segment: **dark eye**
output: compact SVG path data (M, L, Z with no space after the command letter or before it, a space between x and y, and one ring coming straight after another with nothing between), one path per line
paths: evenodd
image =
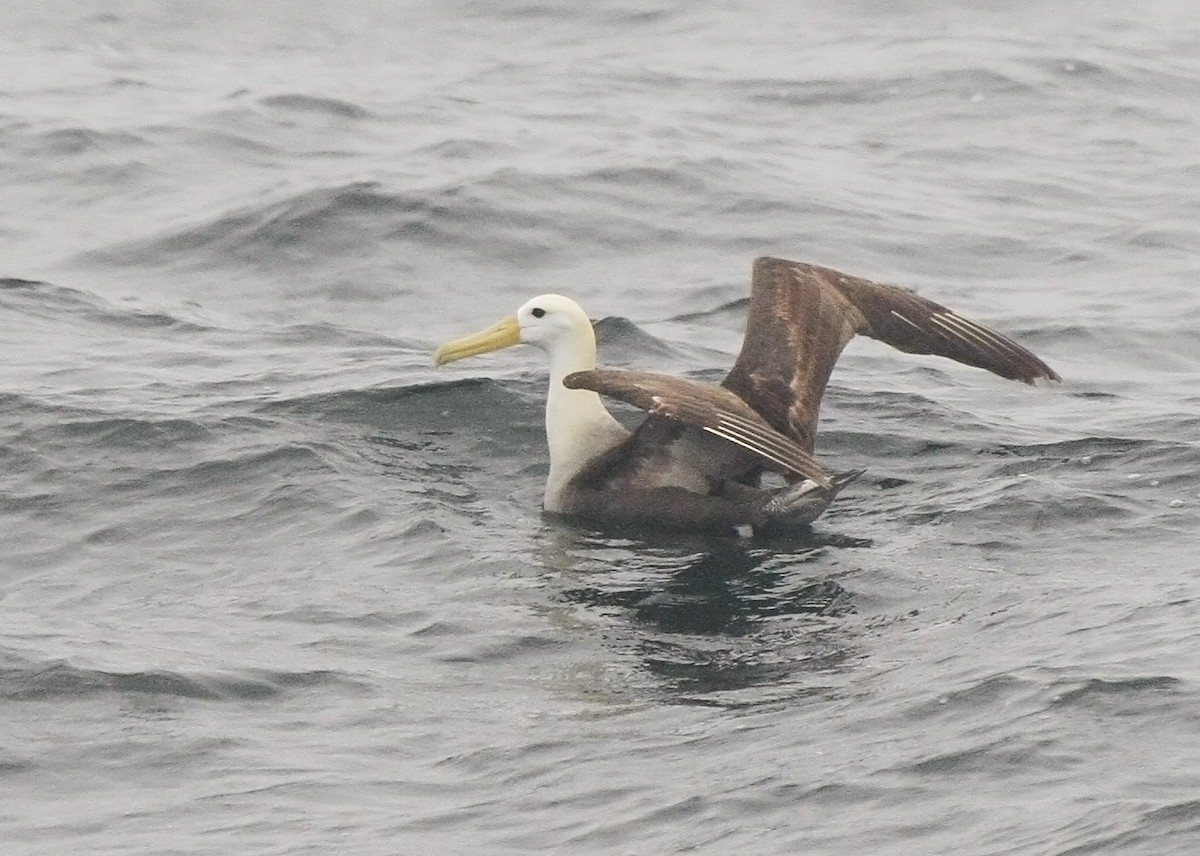
M546 314L544 309L540 308L533 308L530 313L536 318L542 318Z

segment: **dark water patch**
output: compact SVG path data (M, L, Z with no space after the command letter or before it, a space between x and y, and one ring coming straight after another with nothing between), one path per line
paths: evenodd
M671 223L678 218L654 216L650 200L665 195L688 216L695 213L705 185L717 180L675 169L620 171L604 170L565 176L506 168L470 181L454 181L431 187L389 190L372 181L320 187L263 204L247 205L197 225L83 254L76 259L81 263L114 266L222 269L234 264L267 265L272 271L321 265L329 258L361 256L363 248L390 245L410 251L453 252L457 258L479 256L490 260L507 259L525 269L558 256L575 258L583 246L621 247L624 253L636 246L659 246L682 235Z
M681 635L641 637L631 652L643 670L658 682L664 703L735 710L795 703L803 698L827 699L838 694L844 673L852 671L861 657L848 634L818 624L793 623L785 630L775 629L732 640L717 636L690 637Z
M437 443L438 432L430 432L424 435L413 437L409 436L401 437L382 435L370 435L364 438L366 442L372 445L382 447L393 452L406 453L427 451L433 448Z
M0 513L20 519L22 523L18 524L16 519L10 519L6 525L22 525L28 523L29 519L36 518L60 520L63 510L68 506L68 500L57 491L24 491L8 489L0 489Z
M1053 75L1093 80L1110 79L1111 70L1104 65L1076 57L1064 57L1037 61L1034 65Z
M931 500L915 500L906 518L912 523L933 523L977 526L986 524L1012 530L1054 529L1063 526L1089 526L1104 520L1110 526L1140 520L1144 512L1139 503L1121 494L1083 489L1059 484L1046 479L1018 477L1014 479L990 479L982 483L950 487Z
M84 254L79 261L115 266L164 266L184 265L221 266L232 260L273 264L308 263L327 254L355 254L362 241L380 238L387 225L370 226L385 211L405 208L404 200L381 193L374 182L357 182L338 186L317 188L269 204L243 208L202 224L143 241L133 242Z
M442 519L439 508L476 519L487 510L476 502L484 495L495 508L518 482L534 491L546 474L543 417L544 379L528 383L473 379L360 390L344 390L254 405L263 417L307 424L333 444L330 461L343 478L389 478L372 488L406 504L407 516L396 529L414 538L425 531L441 533L448 522ZM489 488L480 485L491 478L495 483Z
M1144 225L1122 230L1106 237L1107 242L1125 245L1136 249L1167 250L1178 252L1183 256L1190 257L1190 252L1196 245L1198 233L1194 227L1181 225L1172 228L1164 225L1150 226ZM1156 257L1161 257L1163 253L1155 253Z
M127 132L105 132L85 127L62 127L49 130L34 130L34 126L26 125L3 134L4 148L12 151L17 157L7 171L12 187L38 196L38 204L21 213L21 221L33 224L39 223L43 213L52 213L57 205L88 204L114 205L120 195L137 192L156 177L146 161L150 143L142 136ZM42 197L45 188L55 186L58 190L49 200ZM56 245L71 239L61 235Z
M714 347L711 335L691 329L689 324L683 330L671 320L656 323L668 338L650 332L640 325L621 317L606 317L595 324L599 345L599 359L602 364L661 371L670 374L684 374L695 379L719 384L733 364L733 355L728 351Z
M468 431L489 425L502 428L511 423L502 419L498 426L495 413L509 414L518 421L540 415L539 408L507 383L487 378L465 378L457 380L355 390L347 390L288 398L259 405L256 409L261 414L291 413L335 418L349 423L382 426L402 425L419 428L423 434L433 435L449 431Z
M1091 436L1069 440L1035 444L1024 444L1002 443L997 444L994 451L1000 454L1012 454L1043 459L1051 458L1066 462L1092 463L1098 459L1111 459L1124 457L1133 449L1146 445L1146 441L1128 438Z
M829 429L818 432L817 443L818 452L822 457L834 454L841 455L847 467L851 462L867 467L869 480L872 459L902 458L906 459L951 456L957 458L965 458L973 454L976 447L966 443L955 442L949 439L933 439L883 430L868 432L859 430Z
M889 389L861 389L843 386L839 384L831 384L827 391L827 396L840 407L872 411L885 415L896 414L907 418L914 414L927 415L937 412L958 414L943 402L918 392ZM902 374L908 370L916 370L929 371L930 367L910 365L891 373ZM973 418L972 414L961 414L965 418Z
M643 641L639 654L641 661L650 672L669 682L677 692L704 695L732 690L739 690L758 685L779 685L799 666L794 662L762 662L756 660L754 654L722 648L710 650L657 639Z
M36 768L36 764L29 759L16 754L6 747L0 747L0 777L23 774Z
M858 486L852 486L824 520L829 523L838 509L852 502L864 502L872 514L898 512L909 524L952 523L971 525L991 523L1012 534L1061 525L1082 526L1103 520L1110 525L1133 525L1144 522L1156 503L1174 509L1184 506L1199 485L1194 475L1200 453L1187 444L1164 448L1161 442L1099 437L1048 443L995 444L994 432L977 429L973 435L955 431L942 442L885 431L826 431L819 436L819 448L826 459L835 454L844 465L865 465L869 472ZM921 434L933 433L930 423L924 423Z
M1196 473L1200 463L1200 446L1194 443L1152 439L1137 439L1126 437L1088 437L1074 440L1041 444L1000 444L983 452L1000 456L1015 455L1025 462L1015 466L1020 473L1031 473L1038 470L1068 467L1085 473L1108 474L1109 486L1115 489L1118 485L1187 488L1200 485ZM1166 419L1171 429L1160 433L1163 437L1188 431L1180 431L1182 420ZM1003 466L996 474L1008 472Z
M39 133L31 143L28 150L30 154L36 153L39 158L50 157L71 157L91 152L121 150L145 145L147 141L139 135L128 132L104 132L84 127L67 127Z
M41 447L53 443L75 444L84 443L97 448L119 448L145 451L154 448L174 447L178 444L200 442L210 436L210 430L204 425L188 419L152 419L111 418L79 421L63 421L40 427L34 432L21 435L13 439Z
M66 317L100 325L109 325L132 329L161 329L182 332L201 332L210 329L202 325L162 311L120 306L91 293L78 289L41 281L7 278L0 281L0 311L7 310L42 320L59 322Z
M39 444L39 430L75 423L89 424L110 421L114 418L107 408L99 407L85 407L54 401L47 401L42 396L14 393L0 393L0 419L8 418L13 433L8 436L9 446L5 447L5 452L11 452L21 445L36 448Z
M1061 393L1069 395L1085 392L1116 392L1132 390L1130 397L1143 398L1149 393L1141 378L1135 384L1120 375L1113 376L1113 371L1137 367L1146 373L1158 374L1174 371L1192 373L1200 363L1200 345L1194 335L1194 323L1184 314L1194 310L1189 300L1169 301L1182 305L1171 314L1171 321L1161 319L1153 322L1153 329L1146 329L1143 322L1133 321L1123 328L1099 322L1079 328L1067 328L1060 333L1054 326L1039 325L1020 335L1020 340L1037 349L1051 349L1064 353L1086 354L1093 362L1075 369L1076 377L1067 377ZM1087 306L1088 313L1105 317L1132 315L1124 303L1106 300ZM1159 299L1146 297L1147 302ZM1143 314L1140 309L1134 318Z
M1169 712L1177 708L1185 695L1186 685L1180 678L1163 675L1153 675L1114 679L1091 678L1081 682L1070 682L1065 689L1062 684L1058 685L1050 706L1057 708L1073 708L1107 716L1130 717L1139 718L1154 710Z
M470 17L480 17L487 21L510 21L543 24L547 23L569 25L569 32L575 35L581 25L602 25L613 27L615 32L623 32L628 27L648 24L671 18L675 14L675 10L660 7L650 8L628 2L568 9L556 3L534 2L518 2L495 8L480 7L473 3L461 4L461 14Z
M170 671L119 672L78 667L61 661L40 665L0 668L0 698L11 701L75 701L111 694L128 695L132 694L221 701L253 701L278 697L289 690L313 687L352 685L356 683L343 674L331 671L289 672L253 672L238 674L188 674Z
M498 140L483 138L464 138L445 139L413 150L412 154L417 157L424 156L450 161L483 161L489 159L497 159L518 154L520 149Z
M128 131L104 131L84 126L67 126L44 129L44 124L21 121L8 124L0 130L1 138L10 145L15 153L21 156L27 169L45 165L55 170L63 170L64 174L73 175L69 170L77 167L76 159L96 155L138 149L147 144L145 136Z
M1113 419L1114 426L1137 438L1136 444L1131 451L1135 454L1152 454L1162 453L1195 454L1200 448L1200 415L1193 409L1200 405L1190 397L1172 401L1174 406L1169 412L1151 413L1134 413Z
M501 784L510 786L529 781L538 781L549 775L556 778L555 773L561 771L578 749L573 742L564 740L538 740L534 739L517 748L506 745L480 748L457 752L438 759L433 765L436 769L457 771L472 778L484 778L493 781L498 779Z
M345 100L295 93L267 96L259 102L266 107L278 110L321 114L340 119L361 120L371 119L373 115L369 110Z
M1200 799L1147 806L1145 800L1134 817L1114 820L1110 814L1105 827L1119 827L1116 831L1099 832L1089 829L1076 829L1082 824L1075 824L1066 831L1070 834L1066 847L1055 852L1061 856L1098 856L1115 853L1149 856L1169 856L1175 854L1190 856L1200 835Z
M13 277L0 279L0 289L7 291L32 292L37 291L41 296L65 298L75 294L77 302L82 302L82 293L46 282L37 280L30 280Z
M125 17L113 12L102 12L85 15L82 20L89 24L108 26L113 26L121 24L127 21Z
M496 172L474 188L484 205L507 219L514 217L524 230L536 230L541 236L533 261L577 258L582 247L628 252L639 247L657 247L678 242L686 236L682 223L697 212L706 180L680 168L665 169L638 166L625 168L606 168L562 175L507 169ZM520 252L532 251L529 235L502 234L492 214L482 226L489 226L497 236L517 241L513 248Z
M908 710L905 714L916 720L923 720L945 717L960 717L968 713L974 714L999 707L1006 707L1022 700L1032 701L1039 688L1036 682L1008 673L1001 673L982 678L968 685L948 692Z
M424 352L428 343L402 339L340 325L333 322L316 322L283 326L265 332L264 337L267 341L283 345L297 345L331 347L342 349L351 348L365 348L382 349L389 352L415 351ZM341 354L343 358L354 355L350 352Z
M923 776L971 775L986 778L1001 774L1026 774L1041 763L1042 753L1038 746L1023 738L1008 737L960 750L935 754L903 767L903 771Z
M854 81L830 79L802 80L783 78L761 78L757 79L743 79L725 84L727 95L761 107L776 109L809 108L831 105L871 105L895 99L898 95L897 82L880 79Z
M799 108L812 109L825 107L872 106L932 95L943 96L953 93L965 102L981 94L1018 96L1034 89L1031 84L991 68L967 67L930 70L924 74L858 79L844 79L744 78L724 84L728 96L762 107L792 109Z
M680 162L667 166L610 166L573 175L572 181L595 192L610 193L619 198L624 198L632 190L657 196L703 194L707 187L707 177L734 173L738 167L732 162L724 159L707 159L709 160Z
M674 316L669 320L682 323L693 323L705 326L713 325L729 329L736 329L741 330L745 326L749 305L749 297L743 297L719 305L713 308L699 311L687 312Z
M1044 78L1075 93L1090 92L1103 96L1109 103L1123 107L1128 106L1116 100L1122 94L1144 95L1145 91L1164 92L1171 91L1188 92L1193 80L1186 72L1182 72L1159 60L1171 56L1169 51L1158 51L1141 56L1114 54L1105 62L1074 56L1036 59L1030 63ZM1160 107L1164 100L1142 99L1143 104L1136 105L1146 112L1138 114L1151 119L1162 114Z
M744 635L766 620L787 616L839 617L854 611L853 596L839 582L819 577L832 560L820 545L805 549L792 543L785 551L750 547L733 537L710 540L702 551L678 550L660 543L612 539L604 547L580 550L572 574L586 574L586 584L566 585L559 595L566 600L605 612L615 608L642 623L668 633Z
M245 108L218 111L205 118L204 124L199 127L172 125L149 127L160 150L171 151L176 149L223 153L226 157L241 163L249 162L274 163L281 157L279 142L259 127L263 122L260 114ZM93 258L81 255L81 259Z
M148 89L153 87L153 83L146 79L132 77L130 76L117 76L110 79L106 85L111 88L116 89Z
M648 333L627 318L612 316L597 321L594 325L599 346L605 349L606 361L619 365L637 365L641 362L681 357L682 352L670 344Z
M556 256L569 263L581 247L624 253L639 249L652 254L663 247L729 241L740 224L751 246L761 251L761 237L748 237L755 225L770 217L781 219L799 216L811 206L788 200L782 201L759 192L746 175L747 164L736 158L674 156L636 164L610 166L566 174L504 174L508 182L489 181L489 190L525 209L532 200L542 210L554 210L560 215L545 224L555 240Z
M743 599L752 613L759 617L767 617L791 615L810 615L826 617L840 617L856 611L852 593L835 580L818 580L798 587L779 578L773 585L763 584L755 587L755 591L743 593Z
M306 606L275 613L265 614L260 618L265 621L277 621L319 626L334 625L363 628L400 628L409 626L415 623L428 622L428 617L426 613L419 611L392 612L388 611L370 611L359 613L351 613L325 607L313 606Z
M358 182L344 185L318 188L267 204L242 208L198 225L142 241L138 241L88 253L79 259L84 262L123 266L173 266L228 267L230 262L264 265L274 268L317 264L325 258L359 254L364 243L379 243L390 239L434 244L457 241L477 210L468 203L456 204L454 190L391 194L383 192L377 183Z
M500 664L521 659L531 655L537 655L546 650L565 647L566 643L557 637L521 634L500 640L490 639L485 641L473 640L468 643L468 650L462 650L461 643L458 650L445 651L435 656L436 660L446 663Z
M1073 398L1084 400L1115 401L1122 397L1114 393L1101 390L1087 390L1073 389L1064 393Z
M180 466L130 467L119 470L119 478L107 488L113 498L152 496L158 499L170 497L189 498L193 502L220 497L228 513L236 517L244 517L248 513L273 513L307 507L314 500L304 486L318 473L333 474L337 469L330 460L333 456L327 449L316 444L283 443L265 445L249 450L214 450L210 459ZM253 491L253 508L248 512L241 498ZM265 480L276 487L268 489L260 484L252 488L259 480ZM106 537L106 527L96 531L100 537Z
M458 638L469 634L469 627L461 621L431 620L410 632L411 636L418 638L430 637L435 638Z

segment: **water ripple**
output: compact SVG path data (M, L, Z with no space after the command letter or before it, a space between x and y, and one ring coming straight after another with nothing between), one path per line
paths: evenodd
M344 675L328 671L294 672L268 672L191 674L169 671L119 672L73 666L63 660L39 665L0 668L0 698L11 701L75 701L105 694L138 694L208 700L239 701L269 699L296 689L325 686L352 686L356 683Z

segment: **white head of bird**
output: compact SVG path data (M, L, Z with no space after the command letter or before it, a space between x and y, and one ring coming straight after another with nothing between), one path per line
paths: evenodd
M591 322L578 304L568 298L555 294L546 294L529 300L519 308L515 314L504 318L478 333L444 343L435 351L434 360L438 365L519 344L531 344L546 352L550 358L552 375L557 375L559 379L573 371L594 368L596 344Z

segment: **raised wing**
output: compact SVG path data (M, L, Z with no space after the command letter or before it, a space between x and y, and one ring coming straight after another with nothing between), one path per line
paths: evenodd
M732 391L712 384L650 372L599 369L572 373L564 378L563 385L573 389L587 389L627 402L652 414L693 426L729 442L762 459L765 466L782 473L811 479L823 487L830 487L829 477L807 451L790 438L778 432Z
M1039 379L1058 381L1060 376L1034 354L1007 337L934 302L899 287L881 284L814 265L772 258L758 258L754 264L746 333L740 354L724 384L777 430L812 452L820 403L834 364L847 342L857 334L872 337L908 353L939 355L992 372L1006 378L1031 383Z

